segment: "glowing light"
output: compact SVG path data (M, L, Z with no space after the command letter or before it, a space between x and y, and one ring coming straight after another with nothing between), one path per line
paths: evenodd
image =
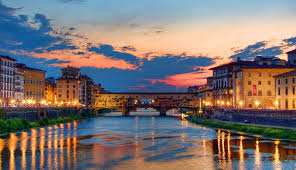
M278 106L279 104L279 102L277 101L275 101L275 105Z
M223 101L220 103L223 105L226 103Z
M12 104L16 103L14 102L16 101L12 99L10 102Z
M26 100L23 100L22 103L25 104L26 104Z
M261 102L255 101L255 105L258 106L260 103Z
M45 103L46 105L46 101L44 100L43 99L40 103L44 105Z
M220 104L220 101L216 102L219 104Z
M230 105L230 102L227 102L227 105Z
M28 105L29 104L32 104L32 100L28 99L30 100L27 100Z
M240 100L239 105L242 106L243 104L242 100L241 102Z
M36 101L34 100L33 99L32 104L36 104Z

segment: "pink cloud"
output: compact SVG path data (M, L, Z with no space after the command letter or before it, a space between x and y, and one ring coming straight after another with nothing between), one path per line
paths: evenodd
M192 86L197 85L201 85L206 83L206 78L212 75L210 71L200 72L202 71L196 71L194 72L193 72L168 76L164 79L145 79L148 80L153 84L157 82L161 82L165 83L169 85L175 86L179 88L184 87Z

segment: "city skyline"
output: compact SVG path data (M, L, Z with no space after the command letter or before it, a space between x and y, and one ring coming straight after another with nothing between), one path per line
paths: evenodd
M47 70L47 76L59 77L61 68L68 65L80 68L82 73L90 76L96 83L100 83L110 91L185 91L188 86L205 84L205 78L211 76L210 68L239 57L248 61L257 55L277 56L286 60L286 52L295 48L296 40L295 26L292 20L296 18L296 13L292 8L295 3L291 0L277 1L220 2L216 0L213 2L165 0L159 2L155 1L115 1L72 0L60 0L36 2L32 0L25 1L19 0L11 2L5 0L0 2L0 20L4 23L0 27L0 54L10 56L31 67Z

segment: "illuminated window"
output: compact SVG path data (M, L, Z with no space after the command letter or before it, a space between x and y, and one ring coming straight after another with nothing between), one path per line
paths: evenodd
M251 81L248 81L248 85L251 85Z

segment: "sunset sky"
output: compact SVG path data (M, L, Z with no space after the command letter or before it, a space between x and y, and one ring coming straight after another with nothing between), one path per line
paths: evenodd
M232 60L239 57L248 61L257 55L274 56L286 59L286 52L296 48L296 0L250 0L246 1L240 0L37 0L0 0L0 55L8 55L29 66L39 68L47 71L47 77L52 76L56 78L61 75L60 68L68 65L80 68L82 73L88 75L97 83L101 83L107 90L115 92L140 91L151 92L166 92L185 91L188 86L205 84L205 78L211 76L209 68Z

